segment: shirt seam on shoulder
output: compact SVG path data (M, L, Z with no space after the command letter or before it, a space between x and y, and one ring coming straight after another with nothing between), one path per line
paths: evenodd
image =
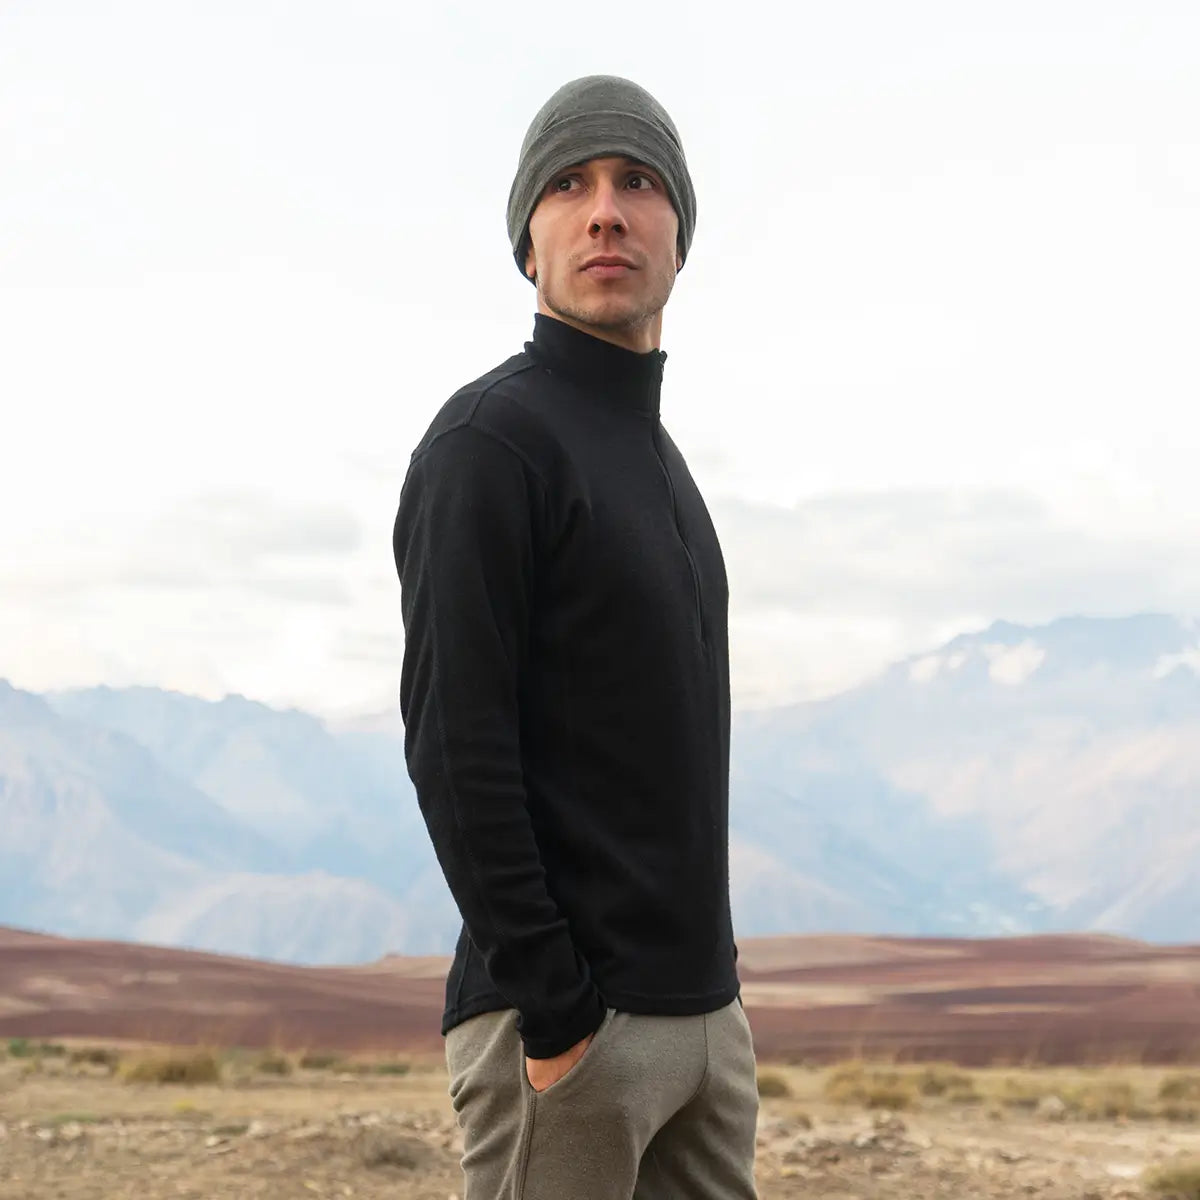
M464 428L468 428L504 447L524 464L543 488L548 490L549 485L539 466L530 458L528 454L510 439L500 433L483 428L475 422L475 416L481 402L494 387L520 373L533 369L533 363L515 368L494 380L478 393L465 416L454 425L437 433L426 446L413 456L413 463L424 457L438 441L449 434Z

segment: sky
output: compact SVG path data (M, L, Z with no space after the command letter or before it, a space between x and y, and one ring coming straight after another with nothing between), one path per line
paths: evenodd
M663 419L706 496L729 564L733 702L747 708L827 695L996 618L1035 623L1074 613L1200 612L1200 7L1190 0L838 1L720 6L647 1L630 8L475 0L443 3L0 0L0 676L23 688L150 684L217 698L231 692L336 717L395 708L403 641L390 531L409 453L446 397L521 347L536 303L508 251L503 213L521 139L533 114L562 82L589 73L623 74L651 90L680 127L699 201L695 240L665 314Z

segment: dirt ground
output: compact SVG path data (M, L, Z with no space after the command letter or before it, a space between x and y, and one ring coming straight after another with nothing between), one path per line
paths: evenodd
M459 1135L445 1094L446 1078L437 1059L415 1060L403 1076L361 1073L336 1066L275 1076L225 1063L221 1083L202 1085L134 1084L122 1079L119 1067L76 1063L63 1055L45 1058L0 1058L0 1200L219 1200L357 1197L361 1200L449 1200L461 1194ZM911 1111L885 1112L827 1099L829 1070L763 1067L780 1096L763 1098L756 1166L763 1200L820 1196L826 1200L900 1200L1041 1197L1045 1200L1092 1200L1149 1195L1142 1185L1147 1167L1200 1156L1200 1122L1191 1115L1169 1121L1160 1114L1090 1120L1066 1114L1057 1097L1079 1087L1080 1072L979 1070L968 1076L977 1092L967 1104L940 1097L921 1099ZM1115 1082L1148 1097L1156 1094L1163 1071L1135 1069L1088 1075L1089 1087ZM1002 1101L1021 1094L1020 1106Z

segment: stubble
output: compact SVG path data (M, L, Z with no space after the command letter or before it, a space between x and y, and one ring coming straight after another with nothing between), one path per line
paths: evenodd
M545 307L561 318L605 332L628 333L645 327L663 310L672 291L676 276L673 269L659 270L651 273L644 267L634 278L640 286L624 290L614 286L608 295L603 284L598 288L580 277L577 288L559 287L556 281L548 283L540 278L536 284Z

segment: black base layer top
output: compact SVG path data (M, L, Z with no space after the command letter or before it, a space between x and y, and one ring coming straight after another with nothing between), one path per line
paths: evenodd
M651 1015L715 1011L739 995L728 888L729 693L726 574L718 540L701 494L658 416L664 354L630 352L540 314L524 351L457 393L442 407L411 457L393 532L406 641L400 689L408 767L431 839L464 923L448 982L443 1031L480 1012L513 1006L528 1055L551 1058L599 1027L606 1006Z

